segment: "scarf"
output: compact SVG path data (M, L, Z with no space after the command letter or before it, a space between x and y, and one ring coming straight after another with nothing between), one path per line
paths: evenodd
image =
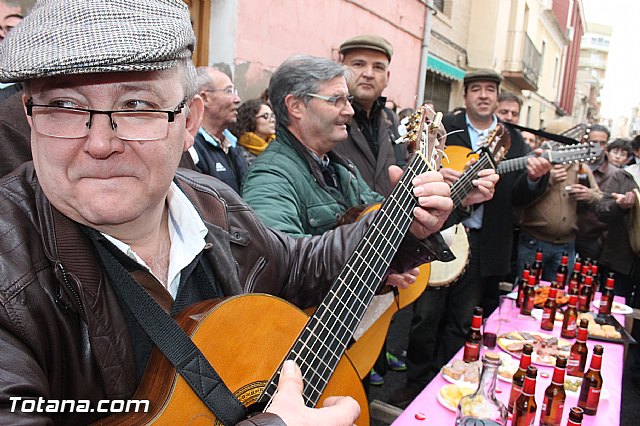
M268 143L275 139L275 135L273 134L268 137L266 141L253 132L246 132L239 138L238 143L245 148L251 153L255 155L258 155L264 151L268 145Z

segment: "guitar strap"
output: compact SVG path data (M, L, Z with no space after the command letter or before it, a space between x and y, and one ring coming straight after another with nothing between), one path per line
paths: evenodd
M566 145L572 145L580 143L572 138L566 136L554 134L546 131L537 129L533 129L506 122L503 122L506 126L517 129L521 131L525 131L542 137L546 139L556 141Z
M161 307L128 272L109 250L98 241L93 242L105 264L105 268L117 292L124 301L139 323L155 344L163 353L198 396L224 425L234 425L247 417L247 409L226 386L220 377L202 353L179 325Z

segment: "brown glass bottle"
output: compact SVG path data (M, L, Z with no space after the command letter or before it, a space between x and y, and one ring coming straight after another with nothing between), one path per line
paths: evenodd
M569 294L578 293L581 280L581 264L578 260L574 265L573 271L570 276L568 282L568 287L567 291Z
M541 322L541 327L543 330L552 331L554 327L554 325L557 307L556 296L557 298L557 288L550 288L549 291L548 297L544 304Z
M595 345L593 348L593 354L591 357L591 365L582 379L582 384L580 387L580 397L578 397L578 406L584 410L584 414L591 416L595 416L598 411L598 405L600 401L600 393L602 390L602 374L600 374L600 369L602 366L602 354L604 351L603 345Z
M530 426L534 424L537 408L537 404L535 400L535 392L537 371L536 367L530 365L527 370L521 394L515 401L512 422L512 426Z
M593 351L590 367L588 371L584 375L580 391L580 395L578 401L578 406L583 409L585 415L594 415L597 413L603 382L602 376L600 372L601 368L603 351L603 345L595 345Z
M556 272L556 280L559 289L565 289L567 279L569 275L568 264L568 256L567 252L562 252L561 262ZM562 276L562 279L559 277Z
M535 288L536 280L534 275L530 275L528 279L527 288L526 286L525 292L521 306L521 310L520 311L522 315L531 315L531 311L532 311L534 307L535 295Z
M578 426L582 425L583 415L583 410L579 407L572 407L570 411L567 426Z
M512 384L510 396L508 404L508 411L512 413L516 399L520 396L527 370L531 363L531 355L533 351L533 345L528 343L524 344L522 354L520 360L518 369L512 378Z
M567 359L565 356L559 355L557 358L551 383L545 390L543 403L541 409L540 426L560 426L566 399L566 394L564 388L564 381Z
M471 327L467 334L466 340L464 345L463 360L465 362L479 361L480 347L482 339L482 335L480 331L482 323L483 309L480 307L475 307L472 320Z
M543 256L542 249L538 248L536 251L535 259L532 265L531 269L531 273L530 275L534 276L535 280L535 285L539 284L543 271Z
M584 281L580 287L577 308L579 312L590 312L590 304L592 300L593 288L593 278L590 269L585 276Z
M599 314L605 314L609 315L611 312L614 296L614 284L615 284L613 272L610 272L601 295L599 310Z
M588 337L588 320L583 318L580 321L578 329L576 342L572 345L569 356L566 374L570 376L583 377L588 353L588 348L586 344L586 341Z
M577 333L577 322L578 314L576 306L578 296L575 294L571 294L569 299L568 306L564 313L563 323L561 333L561 337L566 338L572 339L576 337Z
M518 296L516 300L516 305L519 309L521 307L525 292L528 284L528 280L530 275L529 265L525 264L520 282L518 288Z

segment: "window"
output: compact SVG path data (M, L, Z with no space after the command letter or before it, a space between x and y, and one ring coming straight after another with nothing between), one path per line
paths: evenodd
M445 0L434 0L434 8L440 12L444 12L444 6Z

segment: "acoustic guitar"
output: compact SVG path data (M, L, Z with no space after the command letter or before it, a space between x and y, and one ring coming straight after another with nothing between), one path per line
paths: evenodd
M205 301L184 310L176 319L203 353L228 387L251 412L257 406L261 412L269 404L275 393L282 364L285 360L293 360L301 367L304 384L303 399L307 406L314 407L330 395L350 395L361 405L360 425L369 425L367 398L358 375L344 353L376 292L380 288L384 274L411 224L417 200L412 191L411 180L427 170L437 170L439 164L436 132L441 130L441 113L429 116L423 106L412 117L407 138L418 142L420 149L412 158L402 177L373 220L362 240L351 255L319 307L310 318L292 305L273 296L258 294L243 295L216 301ZM133 398L151 400L150 412L111 416L99 424L168 424L211 425L220 423L199 399L156 347L152 354L141 385Z

